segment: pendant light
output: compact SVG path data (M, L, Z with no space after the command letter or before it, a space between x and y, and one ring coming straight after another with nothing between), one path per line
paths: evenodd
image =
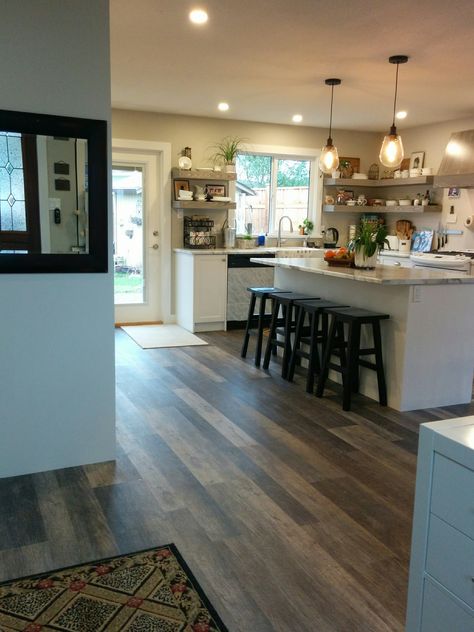
M395 124L396 105L397 99L399 65L402 64L407 63L409 57L405 55L396 55L389 57L389 62L392 64L396 64L396 76L394 100L393 115L393 119L389 134L385 136L382 145L379 155L379 160L385 167L396 168L400 165L403 159L404 155L403 145L401 137L397 132Z
M331 137L332 129L332 121L333 99L334 85L341 85L341 79L335 78L330 78L325 80L325 84L331 86L331 98L330 115L329 134L326 145L322 148L319 160L319 166L321 171L326 174L330 174L339 167L339 160L337 148L333 145L333 141Z

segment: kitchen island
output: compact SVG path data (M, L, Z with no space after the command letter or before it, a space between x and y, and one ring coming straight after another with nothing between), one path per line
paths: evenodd
M253 261L275 267L275 286L297 292L312 292L317 296L352 306L387 313L391 318L382 324L383 351L388 393L388 405L397 410L405 411L471 402L474 365L474 329L473 325L474 303L474 276L466 273L419 268L398 268L380 265L374 270L331 267L321 259L260 259L254 257ZM375 372L361 369L360 392L374 399L378 398ZM339 375L331 374L332 379L338 379Z

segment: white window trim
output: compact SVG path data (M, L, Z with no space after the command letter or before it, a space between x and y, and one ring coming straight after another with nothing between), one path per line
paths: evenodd
M257 144L245 144L245 150L239 153L246 154L253 154L270 155L275 158L295 160L300 159L308 160L311 162L308 204L308 219L314 223L314 234L319 234L320 230L321 222L322 184L321 175L319 171L319 158L321 151L320 149L305 148L288 146ZM269 232L267 237L277 237L277 232ZM298 238L297 233L291 237Z

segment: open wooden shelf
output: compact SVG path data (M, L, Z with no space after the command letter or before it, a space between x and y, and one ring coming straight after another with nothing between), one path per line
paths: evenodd
M176 168L172 168L172 177L175 179L204 180L209 181L235 181L237 177L236 173L229 173L222 171L215 171L212 169L194 169L188 170Z
M443 206L439 205L432 205L424 206L420 205L390 206L367 206L329 205L323 205L323 212L334 213L334 212L343 213L371 213L375 214L382 213L396 213L400 214L405 213L416 213L437 212L441 212Z
M364 179L344 179L324 178L323 182L325 186L340 186L363 187L368 188L416 185L427 185L429 186L434 184L434 176L419 176L421 177L403 178L396 178L376 180Z
M231 209L236 209L236 203L234 202L192 201L194 200L186 201L178 200L172 202L173 209L204 209L208 210Z

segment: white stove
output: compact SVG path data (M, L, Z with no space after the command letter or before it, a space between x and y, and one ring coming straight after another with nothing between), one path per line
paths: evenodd
M411 253L410 258L415 267L428 267L440 269L459 271L470 272L471 270L471 264L474 259L474 250L458 252L454 251L422 253Z

